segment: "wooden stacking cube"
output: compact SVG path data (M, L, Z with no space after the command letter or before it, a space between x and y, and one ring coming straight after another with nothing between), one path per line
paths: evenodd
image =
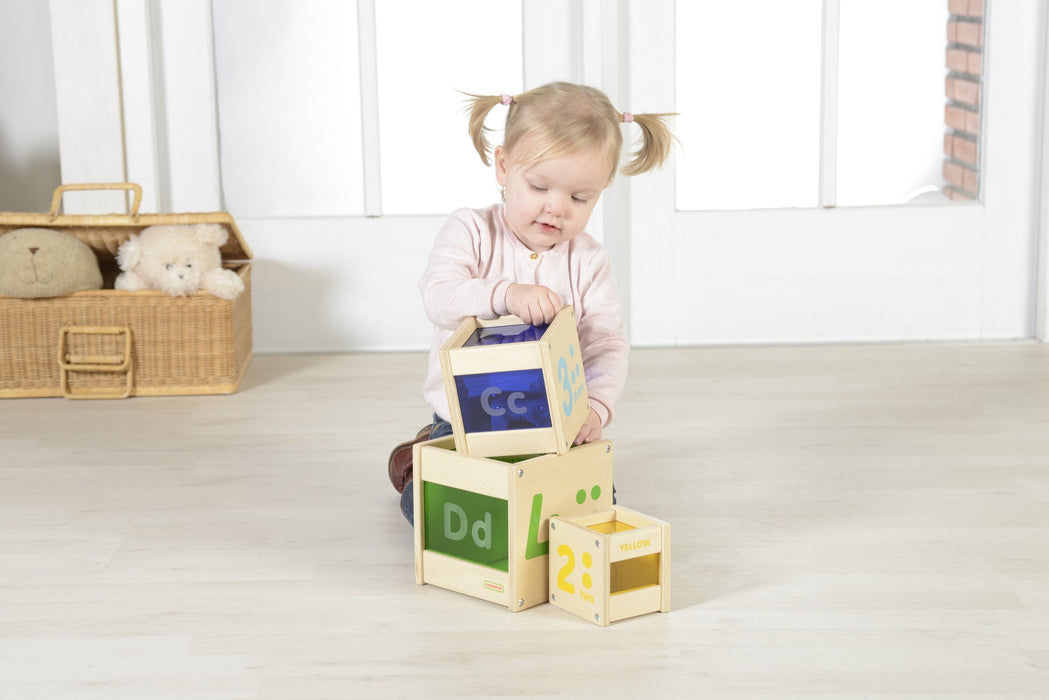
M456 447L460 453L483 456L501 456L568 452L589 411L581 352L572 307L563 307L549 326L531 326L512 316L487 321L471 317L466 319L441 349L440 356Z
M578 515L610 507L612 499L612 444L605 440L575 447L563 455L552 454L530 457L497 459L467 455L455 450L451 436L417 444L414 448L414 513L416 581L420 584L431 584L505 606L511 611L519 611L548 601L549 546L548 520L551 514Z
M550 603L602 626L627 618L656 611L668 612L670 608L670 525L626 508L614 506L607 510L574 517L567 514L550 517L550 564L549 579Z

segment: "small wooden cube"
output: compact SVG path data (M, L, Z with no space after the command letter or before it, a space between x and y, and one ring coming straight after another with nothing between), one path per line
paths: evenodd
M670 527L667 523L619 506L607 510L580 516L561 515L550 517L550 557L549 587L551 604L602 626L624 619L656 611L670 611Z
M430 584L506 606L511 611L519 611L548 601L549 545L548 521L551 514L579 515L609 508L612 498L612 443L606 440L574 447L564 455L550 454L526 458L496 459L463 454L454 450L454 439L446 436L414 446L414 520L416 580L418 584Z
M481 456L497 456L556 453L567 454L589 411L589 407L581 352L572 307L564 307L548 326L530 326L512 315L493 320L467 318L441 349L440 357L456 447L460 453Z

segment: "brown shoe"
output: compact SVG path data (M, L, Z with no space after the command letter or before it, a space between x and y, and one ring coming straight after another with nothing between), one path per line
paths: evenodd
M427 425L418 431L417 436L413 439L399 444L392 451L389 458L388 469L391 482L398 493L402 493L407 485L411 480L413 471L413 446L417 443L429 440L431 426Z

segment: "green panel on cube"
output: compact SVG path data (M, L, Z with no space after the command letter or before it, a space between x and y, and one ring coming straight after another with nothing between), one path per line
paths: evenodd
M425 549L502 571L508 571L508 505L506 500L443 485L423 481Z

